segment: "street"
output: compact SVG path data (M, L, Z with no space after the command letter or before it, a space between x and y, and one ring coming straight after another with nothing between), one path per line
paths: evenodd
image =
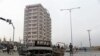
M100 56L100 51L93 51L89 52L77 52L72 55L74 56ZM15 52L12 54L11 55L6 53L0 52L0 56L19 56L17 52ZM70 54L66 52L64 56L70 56Z
M100 51L88 51L86 52L76 52L71 56L100 56ZM70 55L67 51L64 56L70 56Z
M12 54L11 55L6 53L0 52L0 56L19 56L17 52L15 52Z

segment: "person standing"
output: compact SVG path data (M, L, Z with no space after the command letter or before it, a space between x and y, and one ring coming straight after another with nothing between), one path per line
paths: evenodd
M7 53L10 54L10 44L8 42L7 47Z
M69 46L70 50L70 54L73 54L73 46L71 42Z
M14 48L12 44L10 44L10 54L13 54L13 50Z

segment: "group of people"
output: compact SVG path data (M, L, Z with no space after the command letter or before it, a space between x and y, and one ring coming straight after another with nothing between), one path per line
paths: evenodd
M11 44L7 43L5 48L4 48L3 52L7 52L8 54L12 54L13 52L14 46Z

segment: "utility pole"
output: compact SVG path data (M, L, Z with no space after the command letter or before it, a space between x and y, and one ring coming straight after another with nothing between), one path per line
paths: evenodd
M80 44L81 49L83 46L82 41Z
M76 7L76 8L65 9L61 9L61 11L66 10L68 10L70 14L70 24L71 36L71 42L73 46L73 41L72 30L72 21L71 14L72 10L76 9L80 9L80 7Z
M89 45L91 49L91 43L90 32L92 30L86 30L88 31L89 41Z
M21 45L21 40L19 36L19 42Z

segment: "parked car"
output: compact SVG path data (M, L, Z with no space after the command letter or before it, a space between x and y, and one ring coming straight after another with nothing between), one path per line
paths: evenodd
M2 50L3 52L7 52L7 48L3 48Z
M66 52L70 52L70 49L68 48L67 47Z
M0 49L3 49L5 47L2 45L0 45Z
M18 51L19 55L24 55L25 56L27 53L27 48L23 46L19 46L21 47L18 47Z
M13 51L16 52L17 50L17 46L14 46L14 47Z

